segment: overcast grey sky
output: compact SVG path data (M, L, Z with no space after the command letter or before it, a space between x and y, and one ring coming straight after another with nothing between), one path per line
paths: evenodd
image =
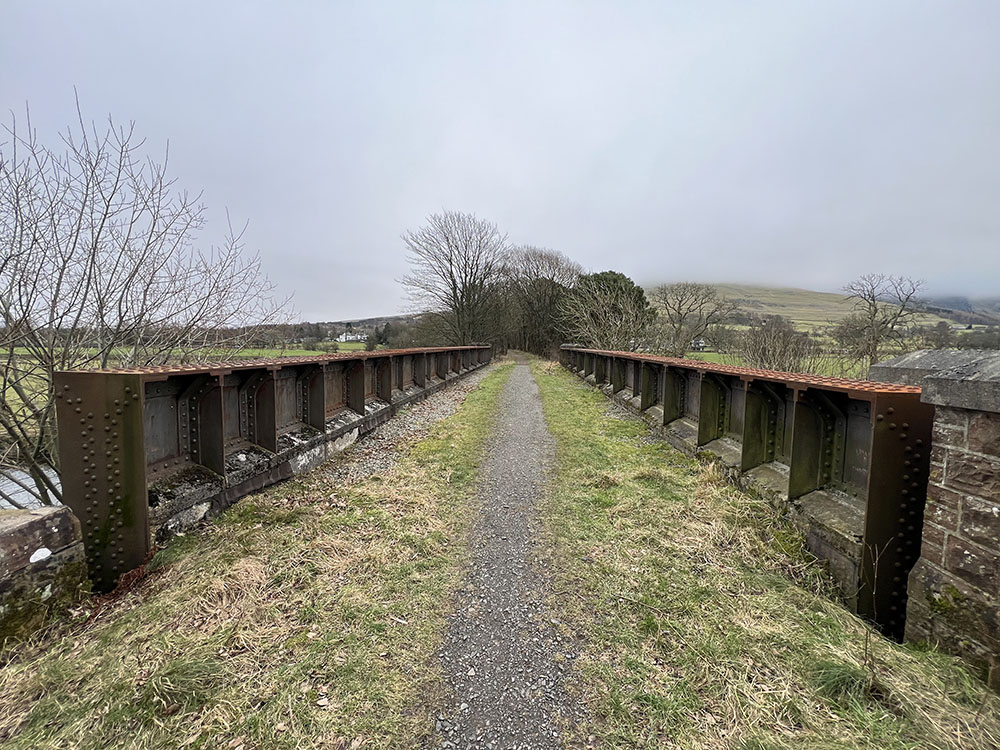
M407 268L399 234L442 207L477 213L500 224L515 242L557 248L592 270L619 269L641 282L688 279L797 286L833 291L863 272L903 273L927 279L932 293L1000 294L1000 3L995 0L775 2L244 2L7 2L0 46L0 104L20 115L27 100L40 133L54 132L72 120L75 85L88 118L134 120L155 154L170 140L172 173L189 190L204 190L211 224L205 242L217 239L227 206L235 220L249 219L248 244L261 252L267 272L306 319L326 320L394 313L406 307L397 279Z

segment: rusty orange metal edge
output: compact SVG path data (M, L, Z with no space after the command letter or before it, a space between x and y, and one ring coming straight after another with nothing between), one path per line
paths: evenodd
M490 345L469 345L471 346L432 347L368 351L340 352L304 357L284 357L234 360L199 363L142 367L82 370L89 373L114 374L137 374L141 376L159 376L179 374L230 372L245 369L258 369L264 367L279 367L342 361L347 360L360 360L417 354L450 352L457 351L492 349ZM65 370L60 372L72 372L75 370Z
M849 379L809 374L767 370L711 363L699 360L668 357L641 353L590 349L580 347L564 346L563 350L643 361L695 370L743 377L782 381L789 385L800 385L806 387L817 387L840 390L848 392L879 393L904 393L921 394L921 387L876 381Z

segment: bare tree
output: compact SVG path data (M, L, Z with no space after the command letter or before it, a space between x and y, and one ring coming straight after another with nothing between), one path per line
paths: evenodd
M749 327L743 330L733 331L724 350L724 357L729 363L762 369L792 372L816 372L820 369L821 353L817 344L808 334L796 330L790 320L781 316L767 316L754 319Z
M626 276L617 272L608 271L581 276L571 293L564 296L560 305L560 326L569 341L596 348L621 351L634 351L647 341L650 327L654 322L656 314L648 302L642 289Z
M652 348L674 357L683 357L690 347L692 341L702 338L710 328L725 321L737 311L736 304L720 295L714 286L689 282L680 282L656 287L651 295L660 308Z
M844 289L852 303L852 312L834 327L832 335L843 353L864 373L874 364L887 357L898 355L917 347L914 324L922 308L918 296L924 282L907 277L878 274L867 274L848 284Z
M230 230L222 246L203 251L193 244L205 221L200 198L176 189L165 165L142 155L143 142L134 135L134 123L122 128L109 120L106 129L86 125L77 105L78 123L64 133L59 151L41 144L27 117L23 130L15 119L5 128L9 140L0 154L0 355L4 359L0 385L0 498L16 506L27 493L30 503L50 504L60 499L52 379L54 370L122 365L137 366L234 354L256 335L260 325L278 321L285 303L274 302L272 286L261 273L258 257L244 255L240 232Z
M511 308L516 316L517 326L516 347L544 355L560 343L558 312L561 301L582 273L582 267L559 252L527 246L522 246L514 250L511 266Z
M510 253L508 238L492 223L478 218L474 215L451 211L428 216L427 226L403 233L402 238L407 248L412 271L400 280L416 307L437 319L449 344L464 345L479 341L492 340L500 307Z

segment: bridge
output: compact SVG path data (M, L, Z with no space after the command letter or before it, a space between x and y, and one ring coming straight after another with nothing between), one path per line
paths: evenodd
M322 726L354 726L354 720L318 716L331 702L363 700L355 715L376 744L397 744L429 714L432 720L420 746L478 746L492 738L527 747L591 746L590 727L610 746L633 746L637 731L675 732L709 709L716 718L696 731L744 732L711 701L675 714L656 701L682 699L689 671L716 664L708 692L730 695L762 680L786 679L812 701L861 700L877 713L892 701L901 722L930 710L927 697L906 694L914 680L936 691L941 667L891 643L933 637L997 682L989 625L997 572L945 551L964 547L983 556L997 530L983 510L997 478L991 473L1000 401L989 401L994 376L982 357L966 360L960 376L932 356L887 365L878 381L854 381L732 367L691 360L563 346L562 367L633 415L606 414L573 379L530 357L495 363L489 347L455 347L58 375L60 452L67 509L47 511L27 525L19 575L33 576L29 555L55 540L32 584L56 586L57 558L72 549L76 518L92 587L133 602L96 620L93 641L75 634L47 636L8 682L30 693L39 676L57 667L75 637L89 664L124 617L141 624L149 598L148 635L125 638L123 649L145 649L165 616L175 629L165 648L201 648L206 622L238 617L245 634L211 648L250 649L255 663L339 676L307 678L302 689L312 708L292 708L283 730L244 729L265 745L283 731L306 745ZM330 473L330 458L354 443L368 456L390 449L377 435L457 389L470 394L440 438L396 427L403 467L358 483ZM948 714L948 728L905 725L909 735L947 747L958 736L988 741L1000 735L995 700L970 687L975 699L935 693L933 709ZM861 660L845 697L831 698L789 654L855 648ZM12 737L90 738L86 715L36 726L22 710ZM155 708L144 738L163 737L188 697ZM176 583L144 583L139 574L155 552L150 568L160 572L187 558ZM801 559L769 540L784 539L789 520L813 556ZM823 568L837 605L800 587L802 570L814 581ZM299 687L280 687L274 711L301 704ZM379 681L410 697L402 714L378 688ZM436 689L415 676L427 661L437 664ZM83 678L100 697L100 670L88 668ZM868 649L868 622L888 637ZM801 740L814 736L809 720L790 732ZM783 722L777 702L758 721ZM955 519L947 516L949 493L961 495ZM217 606L196 591L225 590ZM622 699L629 719L608 719ZM949 670L942 689L966 678ZM231 685L215 688L242 706ZM325 654L337 654L339 667L323 666ZM298 588L282 589L283 576L292 574ZM781 559L792 579L768 566ZM202 521L223 514L217 531ZM844 605L862 618L834 615ZM371 675L359 684L354 662ZM783 641L760 640L779 628ZM618 691L640 684L634 699ZM848 724L862 738L870 726ZM740 629L748 617L761 631ZM679 694L663 680L681 679ZM300 587L308 596L285 602Z

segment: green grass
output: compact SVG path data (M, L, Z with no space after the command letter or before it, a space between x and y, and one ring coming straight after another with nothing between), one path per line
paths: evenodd
M282 348L278 347L270 348L247 348L240 350L237 356L241 358L268 358L285 356L290 357L300 357L321 355L327 353L319 349L308 349L289 347ZM338 347L338 352L353 351L365 351L365 342L339 342ZM202 359L206 361L214 356L228 356L228 350L216 352L208 351L203 353ZM27 356L32 352L28 349L15 346L13 354L20 356ZM97 349L88 349L89 353L95 354ZM379 345L380 349L386 348Z
M569 630L583 639L576 689L593 714L593 724L585 728L609 748L869 748L873 750L994 747L1000 738L1000 701L953 659L942 654L889 642L829 598L833 587L805 550L802 538L766 505L729 487L716 467L697 464L658 440L650 440L644 423L607 417L605 397L555 366L535 364L547 422L557 442L557 468L543 514L554 553L554 605Z
M410 747L434 731L429 711L440 682L435 651L441 639L452 593L460 581L477 470L510 368L501 365L468 396L459 410L404 455L391 472L349 486L329 483L321 469L244 499L199 532L178 538L153 558L150 575L134 590L113 603L85 602L76 620L61 622L29 643L11 646L2 656L10 661L0 671L0 742L11 748L353 748Z

